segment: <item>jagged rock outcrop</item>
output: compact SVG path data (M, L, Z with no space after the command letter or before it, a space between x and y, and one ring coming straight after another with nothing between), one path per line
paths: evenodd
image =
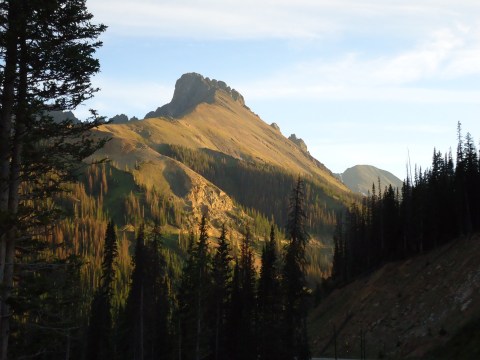
M54 122L59 123L60 123L66 120L72 121L72 123L77 124L75 123L80 123L80 120L70 111L51 111L47 113L53 120Z
M186 114L195 108L199 103L213 103L217 92L221 91L227 94L235 101L245 106L244 97L237 91L229 87L225 82L212 79L206 78L199 74L195 73L188 73L181 76L176 83L173 97L171 102L146 114L144 118L161 117L168 117L177 118Z
M281 132L280 128L277 123L274 122L269 125L274 129L279 132Z
M113 123L119 124L123 123L127 123L129 120L128 116L124 114L118 114L120 115L116 115L109 119L110 122Z
M307 152L308 152L307 146L303 140L304 139L298 138L297 138L295 134L291 134L288 139L297 145L302 151Z

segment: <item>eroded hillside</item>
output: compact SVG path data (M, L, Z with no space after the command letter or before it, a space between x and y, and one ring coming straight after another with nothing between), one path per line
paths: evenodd
M413 358L476 359L480 354L480 347L478 342L480 310L480 235L478 235L454 241L425 255L418 256L402 262L389 263L376 272L362 277L350 284L334 291L312 312L310 319L310 334L313 354L332 357L334 353L334 326L337 332L337 355L342 358L360 357L360 333L365 333L366 351L367 358Z

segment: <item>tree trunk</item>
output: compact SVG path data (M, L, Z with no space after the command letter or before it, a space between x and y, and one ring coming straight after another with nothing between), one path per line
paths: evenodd
M142 281L141 289L140 306L140 331L139 356L139 360L144 360L144 293L143 278Z
M11 143L11 134L13 114L13 110L15 98L15 82L17 77L16 70L18 59L18 52L17 48L19 9L18 1L12 0L8 10L5 55L4 80L2 86L1 111L0 114L0 213L5 215L8 214L8 202L10 173ZM6 235L7 224L2 224L0 243L0 284L3 284L5 263L6 245Z
M220 314L220 308L219 304L217 304L216 315L215 335L215 360L219 360L219 340Z
M178 342L178 360L182 360L182 322L180 318L179 317L178 325L178 329L179 329L178 333L179 337Z
M24 3L17 1L11 1L8 16L9 27L7 41L4 90L4 95L2 99L1 135L0 162L0 177L2 186L0 192L0 211L8 213L10 223L4 228L6 235L2 234L0 250L0 280L3 290L1 302L1 323L0 327L1 343L1 359L6 360L8 356L8 341L10 330L10 322L11 312L9 301L13 288L13 276L15 256L15 240L17 236L16 222L19 200L20 174L21 159L26 118L27 68L27 62ZM15 124L15 136L12 144L10 140L12 127L15 85L17 62L20 66L19 70L20 74L17 96L18 96L18 107ZM18 59L18 45L22 46L21 50L20 59Z
M19 72L18 99L18 109L16 113L15 134L13 141L10 171L8 201L8 212L12 218L13 222L7 233L5 244L5 254L3 286L2 322L1 326L2 348L2 359L6 360L8 355L8 342L9 336L11 311L9 301L14 286L13 281L15 257L15 241L18 236L17 232L16 219L19 203L20 174L22 158L23 141L25 133L27 114L27 105L26 101L27 85L27 54L24 22L20 34L20 44L21 48ZM22 17L24 20L24 13L22 12Z
M70 333L71 332L67 331L67 342L66 349L65 360L70 360L70 356L71 342L71 338Z

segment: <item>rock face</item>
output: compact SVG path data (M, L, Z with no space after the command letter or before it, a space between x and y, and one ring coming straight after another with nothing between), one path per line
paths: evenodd
M129 120L127 115L123 114L118 114L120 115L116 115L109 119L110 122L115 123L121 124L122 123L127 123Z
M277 123L274 122L269 125L274 129L279 132L281 132L280 128Z
M57 123L60 123L66 120L72 121L73 124L77 124L81 121L77 118L75 116L71 111L51 111L47 113L49 114L48 115L52 117L53 121Z
M215 94L219 91L226 93L235 101L245 106L244 97L234 89L232 89L224 82L213 79L205 78L201 75L196 73L188 73L183 75L177 80L173 97L170 103L158 108L146 114L144 118L158 117L162 116L176 118L183 116L195 108L199 103L213 103L215 100Z
M297 145L302 151L307 152L308 152L307 146L303 140L304 139L298 138L297 138L295 134L291 134L289 138L288 139Z

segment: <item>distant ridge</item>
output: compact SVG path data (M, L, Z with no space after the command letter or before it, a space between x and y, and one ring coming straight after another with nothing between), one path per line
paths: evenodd
M229 87L225 82L207 78L197 73L185 73L176 82L174 93L171 102L156 109L146 114L144 118L163 117L179 118L193 110L198 105L202 103L212 104L215 100L215 96L217 92L222 92L226 94L233 100L245 107L245 102L243 96L237 91Z
M73 124L77 124L81 122L80 121L71 111L52 111L48 112L48 114L53 120L54 122L59 123L60 123L67 120L72 121Z
M383 191L386 186L392 185L393 188L401 188L404 182L388 171L383 170L370 165L356 165L346 170L341 174L337 174L337 177L351 190L365 195L372 191L372 186L374 183L378 192L378 181L380 180L381 191Z

